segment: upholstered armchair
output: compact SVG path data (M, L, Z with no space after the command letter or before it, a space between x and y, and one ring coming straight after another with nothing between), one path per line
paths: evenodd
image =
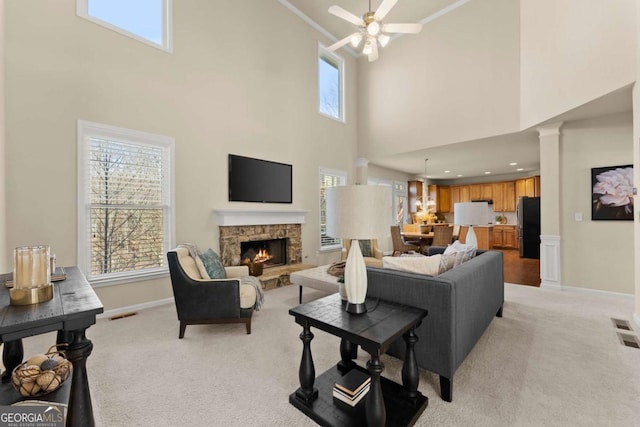
M382 261L383 253L377 246L377 240L374 239L370 240L359 240L361 251L363 255L365 262L366 266L378 267L382 267ZM351 239L343 239L342 260L346 260L350 247L351 243Z
M231 323L245 323L247 335L251 333L251 320L256 300L256 291L253 286L241 283L239 277L249 275L248 266L225 267L227 279L203 279L196 261L191 257L188 249L184 247L179 247L167 253L168 262L178 318L180 324L179 339L183 338L187 325L200 324Z

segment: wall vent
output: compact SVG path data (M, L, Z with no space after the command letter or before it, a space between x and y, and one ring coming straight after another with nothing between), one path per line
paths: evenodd
M631 331L634 329L632 329L629 321L621 319L611 318L612 321L615 328L625 330Z
M117 315L115 315L109 318L111 320L115 320L124 318L132 316L137 315L137 312L127 312L129 313L124 313Z
M628 347L630 347L640 349L640 341L639 341L637 336L634 335L617 332L617 334L622 344Z

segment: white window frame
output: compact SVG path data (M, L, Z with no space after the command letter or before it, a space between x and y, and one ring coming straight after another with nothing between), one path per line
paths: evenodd
M76 12L77 16L81 17L97 24L111 30L131 38L169 53L173 53L173 17L172 0L162 0L163 8L163 15L162 44L159 44L122 28L116 25L93 16L89 15L88 10L88 2L91 0L76 0Z
M409 214L408 203L408 183L405 181L394 181L393 188L393 216L394 214L393 221L395 223L397 223L396 211L396 198L402 198L404 201L404 209L402 222L397 225L402 225L402 223L408 223Z
M323 116L337 121L342 123L346 123L345 102L345 92L346 94L345 85L346 80L345 77L345 63L344 58L330 51L323 45L319 43L318 52L318 61L322 59L333 64L332 65L337 66L339 74L339 118L325 113L320 110L320 100L321 96L320 92L319 75L319 61L318 64L318 83L317 87L318 99L317 105L319 114Z
M338 239L336 244L323 246L322 241L322 214L323 216L321 200L321 187L319 185L318 189L318 210L319 214L318 221L319 249L320 253L330 252L343 249L342 239ZM320 166L317 184L320 185L323 175L330 175L339 178L339 186L346 185L347 179L347 172L345 171L321 167ZM326 219L326 212L325 217Z
M175 140L171 137L133 130L97 123L82 120L78 120L77 127L78 180L77 185L77 265L94 287L106 286L164 277L169 273L166 256L163 261L163 266L149 269L99 275L91 275L90 213L89 168L89 142L90 138L106 139L139 145L147 145L163 149L168 157L168 176L163 191L169 191L169 196L163 199L168 201L169 205L164 207L164 211L167 216L163 224L164 232L163 240L165 253L174 247L175 237Z

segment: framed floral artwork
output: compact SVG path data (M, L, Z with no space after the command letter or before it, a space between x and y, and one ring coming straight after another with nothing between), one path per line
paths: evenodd
M592 220L627 220L632 221L634 212L633 201L633 165L618 166L595 168L591 168L592 188Z

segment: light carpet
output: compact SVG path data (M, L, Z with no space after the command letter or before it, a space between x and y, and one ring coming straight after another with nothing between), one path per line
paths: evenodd
M264 307L254 315L251 335L246 335L243 324L188 326L183 340L178 340L178 323L174 306L170 305L140 311L138 315L117 320L101 319L86 332L95 345L88 361L88 372L96 422L100 426L302 426L315 424L288 403L288 395L298 387L298 368L301 356L300 327L287 312L298 303L298 287L288 286L266 292ZM438 376L421 370L419 390L429 398L429 404L416 425L427 426L640 426L640 350L621 346L610 318L628 319L633 311L633 300L621 297L599 296L568 291L548 291L533 287L505 284L504 317L495 319L458 370L454 379L452 404L440 400ZM339 339L313 328L314 337L311 346L317 375L333 366L339 359ZM25 356L44 351L55 341L54 333L25 339ZM401 360L383 355L384 375L400 383ZM304 302L323 296L319 291L305 290ZM364 365L367 355L360 350L358 363Z

